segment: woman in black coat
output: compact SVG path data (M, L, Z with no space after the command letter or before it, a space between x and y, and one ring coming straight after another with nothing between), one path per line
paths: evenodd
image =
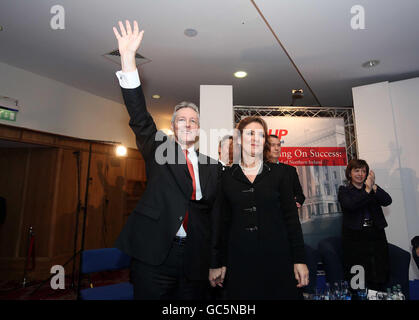
M389 276L389 268L388 245L384 229L387 225L383 212L382 206L387 206L391 204L392 200L389 194L375 184L375 174L369 167L365 160L353 159L349 163L346 169L346 177L349 182L347 186L340 186L338 194L338 199L343 211L342 241L345 278L349 281L353 275L350 272L352 266L359 265L364 266L366 286L374 290L385 291L384 287L388 280Z
M211 270L210 279L212 285L222 285L224 279L225 295L227 299L301 299L302 295L298 289L308 284L308 270L305 262L304 243L296 205L293 198L291 177L288 170L276 164L263 162L263 155L266 148L267 127L265 122L259 117L247 117L238 124L236 140L238 147L234 150L240 150L241 160L234 164L223 176L220 191L223 204L223 219L216 232L219 236L217 245L223 253L226 268Z

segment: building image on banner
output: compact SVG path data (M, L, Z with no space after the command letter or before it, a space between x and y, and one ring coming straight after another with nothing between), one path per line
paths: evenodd
M269 134L273 134L279 137L281 141L281 151L280 162L294 166L297 170L302 188L306 199L303 205L299 210L299 216L304 236L305 243L313 247L317 247L318 242L322 239L333 236L340 236L342 221L342 211L337 199L338 188L345 183L345 170L347 163L347 159L344 124L343 119L337 118L283 117L270 117L261 117L267 122Z

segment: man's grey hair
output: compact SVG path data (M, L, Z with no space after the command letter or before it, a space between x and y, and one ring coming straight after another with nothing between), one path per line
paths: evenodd
M178 111L179 110L183 108L190 108L194 110L197 113L198 117L198 124L199 122L199 110L197 106L194 103L186 101L184 101L175 106L171 121L171 122L173 125Z

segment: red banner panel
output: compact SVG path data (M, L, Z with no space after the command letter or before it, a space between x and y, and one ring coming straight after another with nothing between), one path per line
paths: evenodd
M294 166L346 166L347 162L346 147L281 147L281 155L279 158L280 162Z

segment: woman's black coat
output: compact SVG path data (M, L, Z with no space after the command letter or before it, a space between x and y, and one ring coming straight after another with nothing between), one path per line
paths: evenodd
M223 204L223 217L217 231L219 240L218 245L223 253L224 263L227 268L225 283L227 299L293 299L300 298L296 287L297 283L293 270L293 265L297 263L305 263L304 242L296 205L293 197L292 178L288 170L276 164L264 163L262 171L251 184L239 166L234 164L223 176L220 191Z

